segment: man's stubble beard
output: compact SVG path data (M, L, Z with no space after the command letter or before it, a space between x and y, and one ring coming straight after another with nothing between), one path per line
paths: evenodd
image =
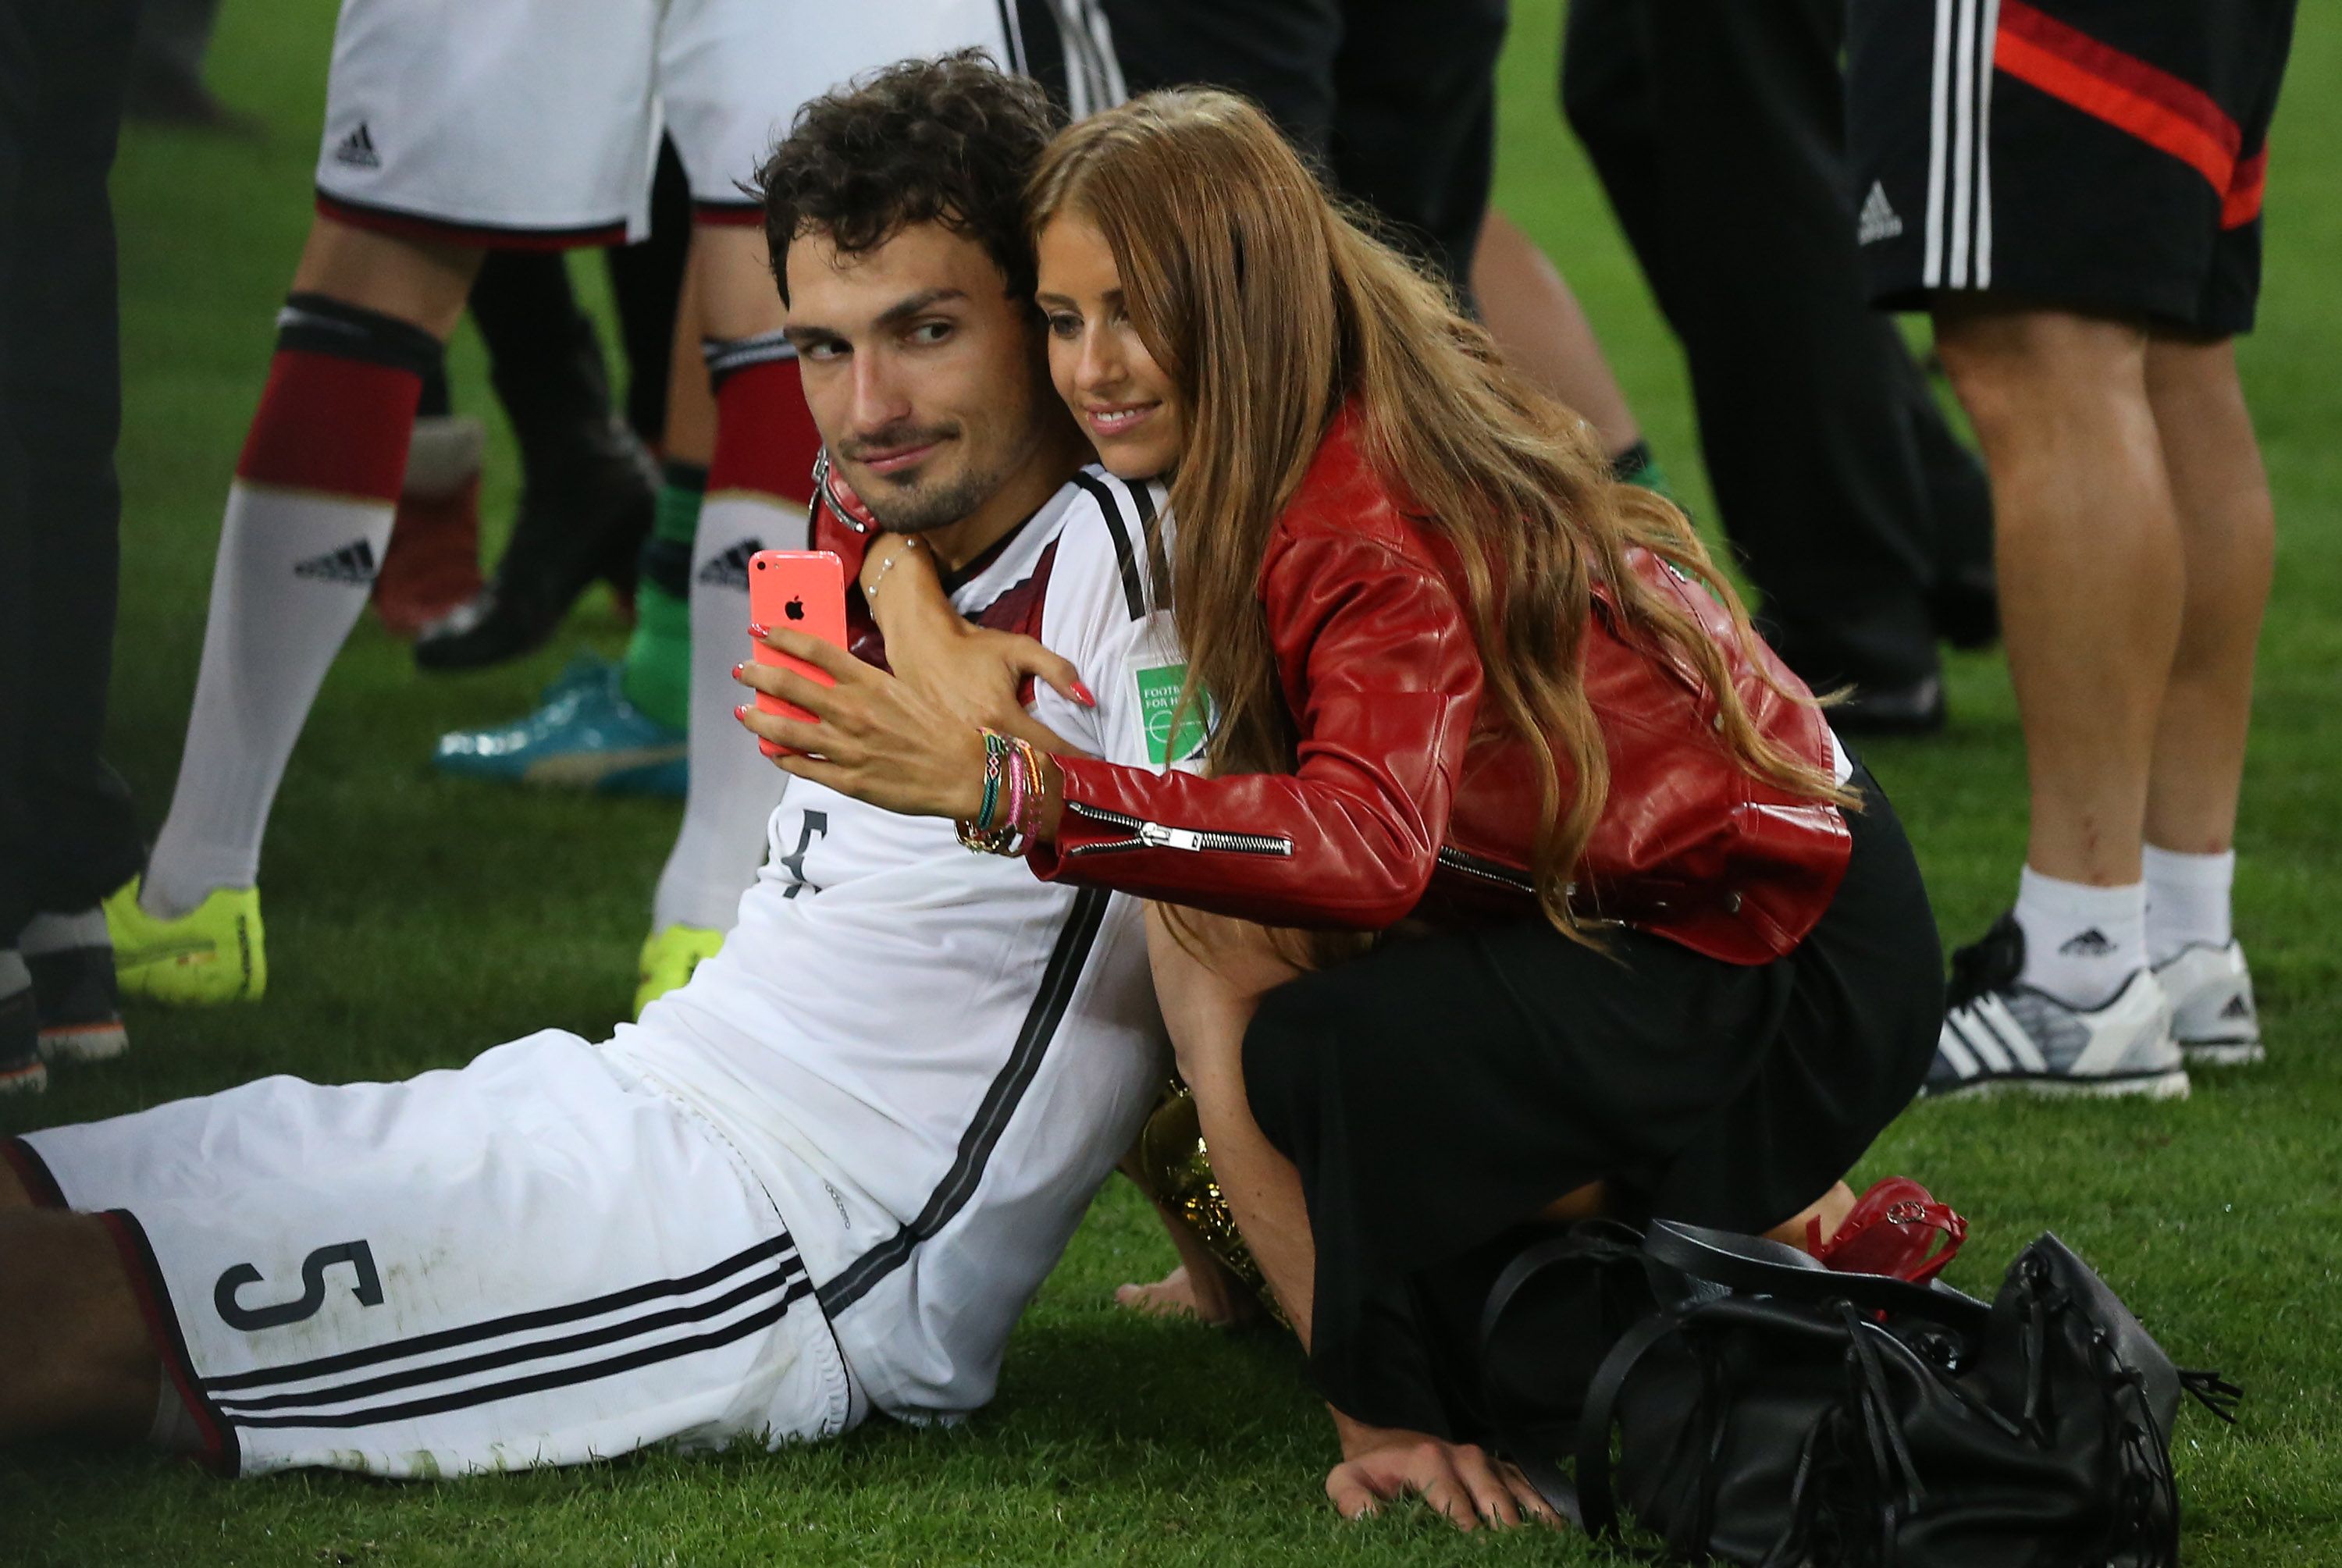
M1040 438L1027 419L1026 440L1002 454L996 466L983 472L968 471L953 479L877 494L861 493L863 502L888 532L914 534L953 525L973 515L1010 483L1020 468L1030 460Z
M1005 474L967 474L931 486L923 485L890 495L864 494L861 500L887 532L909 534L956 524L978 510L1006 482Z

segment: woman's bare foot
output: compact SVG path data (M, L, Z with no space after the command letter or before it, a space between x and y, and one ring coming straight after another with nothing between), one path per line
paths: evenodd
M1229 1273L1215 1265L1195 1273L1184 1263L1159 1281L1150 1283L1127 1283L1116 1290L1116 1304L1146 1315L1194 1318L1214 1327L1234 1327L1248 1322L1260 1313L1258 1303Z
M1840 1181L1798 1214L1766 1233L1768 1238L1814 1253L1818 1251L1816 1241L1825 1244L1837 1235L1855 1206L1857 1198L1847 1184Z

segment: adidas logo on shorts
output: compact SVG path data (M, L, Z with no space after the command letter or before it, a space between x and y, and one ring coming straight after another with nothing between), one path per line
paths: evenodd
M371 585L376 576L376 562L369 542L362 538L338 549L295 564L293 570L295 576L363 587Z
M334 155L335 161L349 166L378 170L382 162L372 141L368 125L363 121L357 128L341 142Z
M697 575L697 582L707 585L730 588L744 593L747 592L749 564L753 556L765 548L759 539L751 537L740 541L719 556L709 560Z
M1905 231L1903 222L1888 202L1880 182L1874 181L1859 215L1858 245L1865 245L1898 236Z

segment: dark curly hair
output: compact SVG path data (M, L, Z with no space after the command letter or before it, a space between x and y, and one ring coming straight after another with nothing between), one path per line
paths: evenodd
M1001 72L982 50L969 49L928 59L906 60L805 105L758 172L751 190L763 201L771 264L784 303L788 300L785 262L791 241L810 232L824 232L844 254L868 253L907 226L934 222L981 244L1006 278L1010 296L1030 301L1036 268L1023 216L1023 185L1056 126L1056 116L1039 85Z

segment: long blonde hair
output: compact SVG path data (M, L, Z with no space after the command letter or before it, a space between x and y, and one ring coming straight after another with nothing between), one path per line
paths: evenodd
M1028 223L1036 235L1061 212L1093 222L1113 252L1132 325L1186 403L1186 441L1171 482L1173 614L1189 660L1185 704L1208 694L1216 713L1206 764L1213 774L1292 772L1297 737L1284 704L1257 582L1273 524L1295 494L1333 419L1355 400L1363 455L1420 525L1453 545L1495 726L1527 745L1544 807L1530 864L1543 913L1564 934L1586 941L1566 892L1606 798L1610 776L1601 733L1578 674L1594 582L1605 584L1628 634L1696 674L1720 705L1720 742L1746 772L1803 799L1846 801L1831 776L1760 734L1730 679L1724 654L1689 614L1642 582L1626 559L1637 545L1709 584L1746 648L1756 642L1745 608L1678 509L1650 491L1617 483L1586 424L1516 375L1449 296L1335 204L1268 120L1246 100L1219 91L1155 92L1071 126L1051 141L1027 189Z

